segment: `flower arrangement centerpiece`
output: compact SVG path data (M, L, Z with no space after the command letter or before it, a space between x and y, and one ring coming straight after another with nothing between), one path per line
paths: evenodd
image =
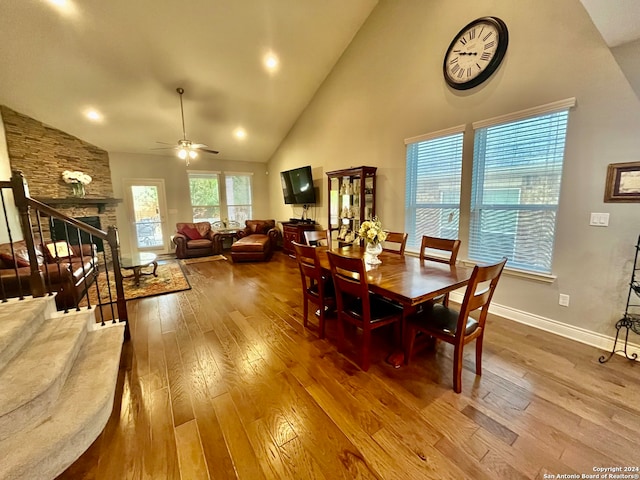
M366 250L365 261L369 264L373 265L381 263L377 256L382 252L382 247L381 242L385 241L387 236L385 231L383 231L381 221L375 216L372 220L363 221L358 232L358 236L366 242Z
M77 197L85 197L85 186L92 182L92 178L88 175L79 171L71 171L67 170L62 173L62 178L65 183L71 184L73 191L73 195Z

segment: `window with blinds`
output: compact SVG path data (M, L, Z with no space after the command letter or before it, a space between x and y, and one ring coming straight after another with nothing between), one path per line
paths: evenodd
M244 225L245 221L252 218L252 200L251 177L250 173L225 173L225 185L228 216L229 220L234 220Z
M570 104L565 109L491 125L489 120L481 126L475 124L474 151L469 248L469 259L480 262L494 262L506 255L509 267L537 273L551 273L556 222L561 183L568 115Z
M407 248L414 251L419 249L423 235L453 239L458 239L460 208L460 195L464 125L444 131L404 140L407 145L406 166L405 230L408 234Z
M188 172L190 196L193 214L193 222L207 221L212 222L220 220L219 176L217 172L201 173Z

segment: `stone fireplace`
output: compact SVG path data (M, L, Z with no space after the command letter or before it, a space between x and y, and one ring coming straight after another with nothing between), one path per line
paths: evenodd
M4 126L11 169L21 171L28 182L30 196L73 218L98 216L102 230L106 230L109 225L116 225L115 207L119 200L113 198L113 191L108 152L64 132L4 106L0 106ZM86 198L73 198L71 184L65 183L61 177L64 170L80 171L92 177L92 182L85 187Z

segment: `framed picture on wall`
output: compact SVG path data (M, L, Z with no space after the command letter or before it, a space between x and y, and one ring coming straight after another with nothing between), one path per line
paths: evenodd
M640 162L630 162L626 163L608 164L607 177L605 188L604 202L640 202Z

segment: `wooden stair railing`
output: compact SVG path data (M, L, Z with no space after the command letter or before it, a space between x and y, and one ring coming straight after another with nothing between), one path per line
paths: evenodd
M88 309L92 308L90 289L95 289L96 306L102 325L107 321L127 322L128 318L120 262L118 234L116 226L109 226L106 232L82 222L30 197L27 183L21 172L14 170L10 181L0 181L0 196L13 264L14 279L7 274L0 276L0 294L4 303L9 297L4 284L10 280L17 285L18 293L12 295L23 300L25 292L35 297L52 295L62 287L53 285L52 277L57 278L62 286L63 270L81 266L84 278L79 296L73 291L73 305L66 303L62 308L66 314L72 308L79 311L84 300ZM16 256L4 192L7 188L12 190L15 206L18 212L22 234L29 259L28 283L26 280L24 268L20 269ZM72 264L71 252L58 252L58 241L69 243L69 230L75 230L77 241L77 251L80 261ZM54 218L63 223L65 233L62 238L51 229L43 229L43 217ZM50 242L55 250L55 263L45 261L39 264L36 247L43 250L42 254L46 256L45 247ZM100 239L109 246L110 259L105 248L101 259L93 239ZM104 270L106 285L102 288L98 280L100 269ZM80 232L84 232L88 241L85 248ZM115 292L112 291L110 279L112 275L115 285ZM129 338L128 324L125 329L125 337ZM106 287L107 293L99 290ZM22 283L23 278L28 287Z

